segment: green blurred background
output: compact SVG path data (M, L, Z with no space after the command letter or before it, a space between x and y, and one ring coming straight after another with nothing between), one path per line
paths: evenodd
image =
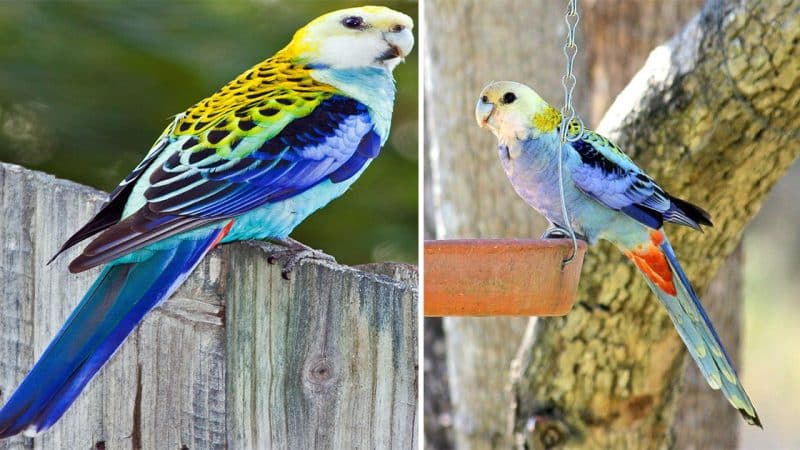
M295 31L317 16L336 9L363 5L363 1L328 0L324 1L150 1L140 2L67 0L47 2L0 2L0 161L15 163L108 191L136 166L172 117L208 95L246 69L268 57L288 43ZM333 255L346 264L389 261L417 262L418 171L417 49L395 70L398 92L391 136L381 154L348 193L308 219L292 236ZM410 1L368 2L390 6L417 19L417 3Z

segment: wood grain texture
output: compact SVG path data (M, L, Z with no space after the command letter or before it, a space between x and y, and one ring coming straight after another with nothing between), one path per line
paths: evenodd
M391 277L327 263L306 262L296 269L290 282L281 279L278 266L268 265L263 247L268 244L243 243L223 246L211 253L172 298L151 312L55 427L32 440L20 436L0 441L0 449L36 448L43 449L140 449L341 448L415 448L417 440L417 307L416 268L405 265L380 264L376 270ZM106 197L101 192L12 165L0 164L0 311L0 389L3 402L21 380L97 274L97 270L71 276L65 267L77 250L72 250L47 267L45 263L69 234L91 217Z

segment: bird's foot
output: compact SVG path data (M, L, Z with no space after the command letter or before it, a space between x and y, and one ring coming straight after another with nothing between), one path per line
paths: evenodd
M556 226L552 226L543 232L540 238L543 239L562 239L570 237L570 232L562 228Z
M570 239L570 234L569 230L557 225L552 225L539 237L542 239ZM586 241L588 241L586 237L576 232L575 235L576 239Z
M282 278L288 280L292 271L304 260L313 260L330 262L335 263L336 261L334 257L323 252L323 251L314 249L298 241L291 238L277 239L272 241L285 247L286 248L270 252L267 260L269 264L274 264L282 260L283 264L281 271Z

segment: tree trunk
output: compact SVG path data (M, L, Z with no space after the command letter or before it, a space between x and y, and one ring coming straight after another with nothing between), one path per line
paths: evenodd
M543 92L560 93L564 59L561 49L565 40L562 8L553 8L551 0L434 0L425 3L425 18L429 31L426 46L426 89L425 93L427 156L433 187L428 205L436 238L519 237L539 236L545 226L545 221L516 196L497 159L495 139L476 127L472 111L481 89L492 80L510 79L534 85ZM507 448L506 425L510 398L507 394L509 367L528 319L492 318L445 318L444 323L448 372L453 410L453 428L455 440L459 449ZM576 99L585 99L586 85L578 84ZM584 105L577 104L581 114L586 112ZM584 74L579 72L576 77L584 80ZM577 63L578 70L586 65Z
M703 4L703 0L673 0L669 1L647 0L596 0L587 2L578 2L582 17L578 33L585 36L587 58L590 102L590 115L584 118L587 124L597 125L613 100L618 95L644 63L648 55L655 46L661 44L681 30L689 20L697 14Z
M797 43L800 38L800 2L710 1L680 35L652 53L646 64L612 106L598 129L628 152L670 192L678 193L692 202L708 206L716 226L701 234L673 226L669 231L675 248L698 292L704 292L712 276L739 244L744 226L757 211L764 196L800 153L797 143L800 120L800 69ZM662 448L674 442L670 435L677 407L688 405L677 401L685 350L664 309L653 298L642 279L616 250L606 245L586 259L577 307L569 316L540 322L536 332L537 343L516 393L519 404L514 427L518 440L533 448ZM531 417L538 417L533 433L529 433ZM721 336L727 347L733 347L727 336Z
M743 423L740 415L727 401L719 391L710 389L704 378L690 357L685 355L685 367L677 400L677 413L672 425L673 447L677 449L733 449L739 447L739 425ZM726 343L726 347L736 367L741 368L740 359L738 355L742 307L742 273L743 249L742 244L728 257L710 284L702 299L708 314L713 319L716 330Z
M589 73L585 78L579 75L578 90L579 111L591 110L591 115L584 116L587 124L596 123L616 95L645 60L650 50L680 29L687 20L694 15L701 4L701 0L683 0L665 3L646 0L623 2L612 0L601 0L580 4L581 20L578 33L581 46L577 68ZM546 49L546 63L538 65L536 73L527 73L531 79L536 78L536 88L544 87L550 95L550 100L556 102L560 100L561 87L559 83L564 58L560 51L564 36L561 9L551 2L534 2L524 6L542 21L538 27L530 27L527 23L516 29L517 23L505 24L505 28L519 36L530 32L530 28L538 28L540 36L527 42L539 44L535 50L525 47L524 51L532 51L527 57L522 56L523 63L531 62L530 54L539 56ZM438 398L426 417L429 448L446 448L448 428L451 424L447 399ZM432 351L442 337L435 332L440 329L440 319L426 319L426 339L430 336L425 355L444 353ZM426 372L426 400L435 395L441 396L441 390L427 391L430 380L432 387L446 385L445 374L432 369ZM454 37L450 49L436 54L436 59L451 57L455 63L468 59L460 53L466 48L459 38ZM428 86L436 88L437 80L447 81L457 75L439 69L434 76L430 76ZM434 214L427 213L426 218L426 232L433 236ZM429 181L426 185L426 200L430 206L434 189L435 184ZM428 114L427 126L435 129L442 120ZM447 7L440 7L439 2L428 2L436 8L431 14L436 15L437 11L448 11ZM493 152L480 162L491 165L496 162ZM513 208L526 206L512 195ZM439 362L426 358L426 364L433 368ZM491 137L484 136L488 146L494 146ZM513 71L510 78L518 80L519 74ZM427 174L431 166L430 161L426 166L426 179L430 178ZM497 182L507 184L502 174ZM474 135L476 130L470 129L466 133ZM490 67L488 71L497 72L498 68ZM442 39L438 33L432 40ZM490 74L491 79L503 78ZM469 139L481 139L480 134ZM521 349L523 356L529 349ZM532 345L532 339L523 345ZM463 197L456 200L465 203ZM439 214L439 222L445 219ZM501 360L500 365L505 368L505 363ZM483 51L492 51L488 46ZM430 129L429 136L436 130ZM588 89L580 91L586 85ZM434 436L439 431L442 435Z

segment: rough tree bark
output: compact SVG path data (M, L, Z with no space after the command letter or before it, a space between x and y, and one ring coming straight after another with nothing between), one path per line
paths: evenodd
M674 2L598 0L581 4L581 18L579 36L582 40L579 65L588 72L579 81L579 88L587 86L580 109L590 111L584 118L588 124L597 123L613 99L642 65L651 49L674 34L699 10L702 0L678 0ZM440 359L445 357L441 319L426 319L426 371L425 375L426 441L430 448L447 448L453 440L448 433L452 421L446 379ZM547 23L550 29L540 26L533 43L540 44L538 54L547 49L547 61L528 75L536 85L548 89L553 101L559 100L560 87L558 81L561 59L559 38L563 40L563 30L553 30L562 24L559 18L560 10L554 2L535 2L524 5L527 12L519 15L534 15L543 10L547 12L541 20ZM739 308L730 308L740 297L737 283L720 283L717 289L720 299L726 299L727 307L720 312L738 318ZM451 58L463 62L462 52L466 49L455 36L447 51L436 54L437 58ZM450 85L455 74L434 71L428 79L428 86L438 90L434 83ZM521 35L530 32L527 23L505 23L504 30ZM719 275L721 280L737 279L740 267L736 264L727 264L728 269ZM426 213L426 233L432 236L435 223L434 214ZM435 133L442 118L428 116L427 124L431 133ZM737 321L732 319L724 322L732 327L719 331L727 335L738 333ZM433 182L426 182L427 212L431 211ZM696 379L701 376L693 367L687 366L687 375L695 381L687 385L700 386ZM728 431L727 420L718 420L713 425ZM680 434L686 436L693 423L687 422ZM467 203L471 198L450 198L454 202ZM687 388L685 396L696 400L694 389L690 394ZM727 410L722 410L725 418L736 420ZM521 66L523 71L531 58L526 58ZM491 164L494 154L481 163ZM715 434L712 429L706 428L706 436ZM735 439L735 434L724 433L723 436ZM703 389L697 389L696 395L704 395ZM438 2L432 2L431 6L439 8ZM430 166L430 162L426 167L426 179ZM446 218L439 215L439 223ZM558 33L546 35L549 30Z
M591 106L590 123L595 124L599 122L612 101L641 67L651 50L677 33L701 8L703 0L678 0L667 2L651 0L621 1L615 0L597 0L581 4L584 8L580 31L586 36ZM739 416L718 393L710 389L696 366L690 362L685 367L683 386L678 398L680 414L674 422L672 431L676 448L735 448L738 441ZM741 248L730 256L720 269L703 298L706 308L713 318L718 333L725 338L732 356L736 359L737 355L742 300L741 279Z
M756 213L764 196L800 153L797 143L800 120L800 68L797 44L800 39L800 1L777 2L733 1L708 1L703 10L678 37L653 52L645 66L617 100L598 128L621 146L669 190L710 208L716 226L703 234L675 228L669 229L673 244L697 290L703 293L710 279L739 244L745 223ZM651 296L641 278L615 249L606 246L585 261L577 309L564 318L540 321L536 333L537 342L516 393L519 405L514 426L519 441L531 448L662 448L674 443L670 433L678 403L676 399L685 360L683 346L665 312ZM528 432L532 416L540 419L532 433Z
M740 447L739 432L741 426L748 426L742 420L740 415L718 391L711 389L690 357L686 353L682 381L676 402L678 414L674 418L670 435L674 437L673 448L680 449L732 449ZM704 305L737 368L742 372L741 359L739 355L743 303L742 286L743 247L740 243L736 250L727 258L709 285L702 299Z
M425 19L430 38L424 44L427 50L425 103L427 122L427 161L431 170L433 191L426 209L432 212L436 238L519 237L538 236L544 228L545 221L516 197L498 162L493 138L475 126L473 114L475 100L481 89L492 80L510 79L533 84L545 92L561 92L560 80L563 64L562 46L565 39L562 10L552 8L551 0L438 0L425 3ZM453 411L452 417L456 444L459 449L504 448L509 397L507 393L509 365L526 325L527 319L493 318L449 318L444 320L447 362ZM427 424L439 420L434 411L426 418L426 429L435 434L438 427ZM584 86L579 86L575 97L582 100ZM578 105L581 113L585 113L584 105Z

